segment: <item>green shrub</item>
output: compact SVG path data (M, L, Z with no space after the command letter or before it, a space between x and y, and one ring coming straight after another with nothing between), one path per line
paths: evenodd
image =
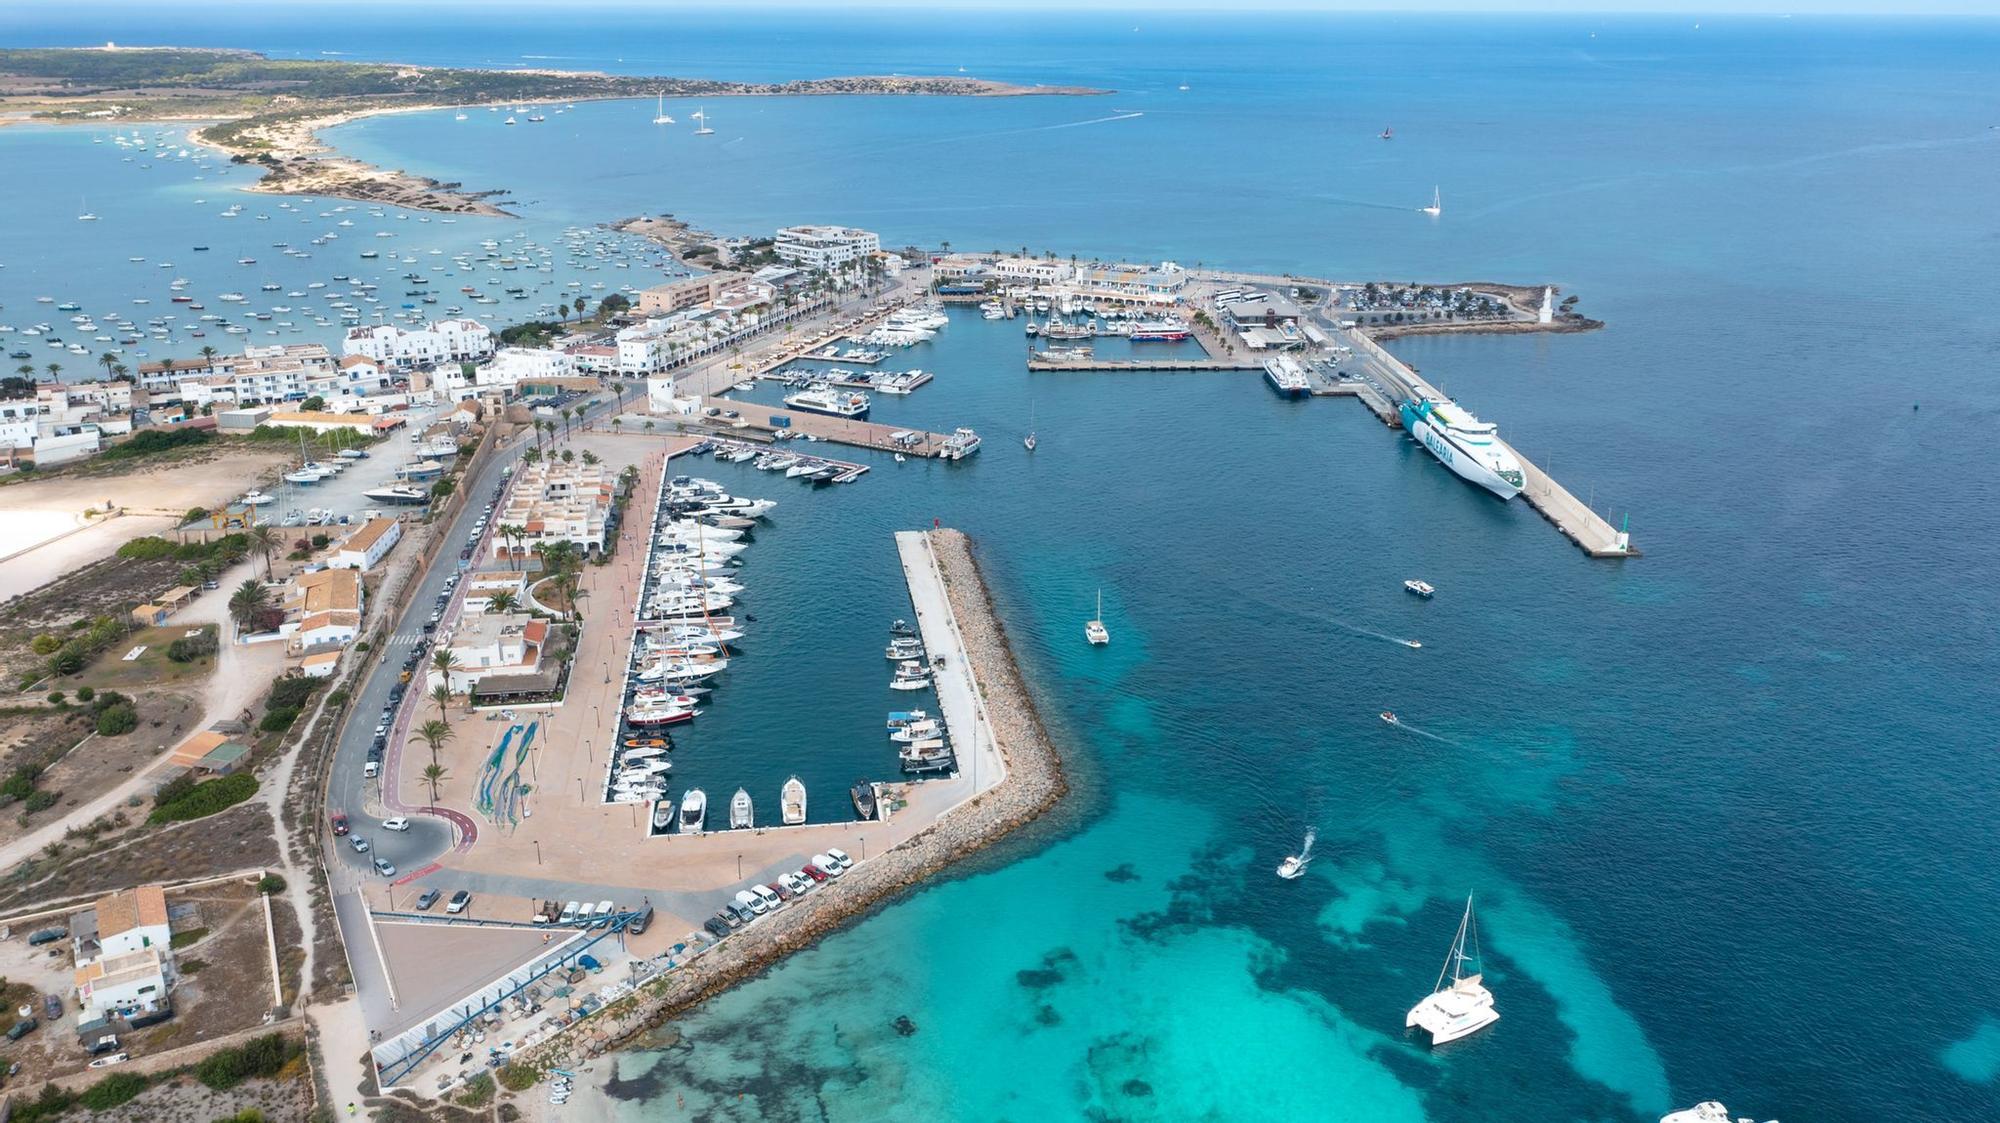
M149 1085L145 1076L132 1072L120 1072L108 1076L83 1091L78 1098L78 1103L94 1111L104 1111L121 1106L134 1098Z
M96 729L101 736L118 736L130 732L137 727L138 719L134 707L126 703L121 703L104 708L98 715Z
M208 935L210 930L204 927L172 933L170 937L170 948L176 951L181 950L199 941Z
M35 636L31 643L31 649L37 656L48 656L60 648L61 642L57 637L46 633Z
M76 698L80 701L87 703L92 701L95 696L95 691L93 687L86 685L78 688L76 692Z
M147 430L136 434L126 441L106 449L99 454L99 458L107 460L129 459L150 454L184 448L200 447L215 439L213 434L205 430L191 429L173 430Z
M26 800L34 791L34 785L40 774L40 767L33 765L25 765L17 768L5 781L0 781L0 796L5 796L15 800Z
M29 793L24 802L24 807L27 812L32 813L48 809L56 804L60 799L59 793L39 789Z
M59 707L66 705L67 697L63 691L51 691L47 696L47 701L52 705Z
M249 771L197 783L171 801L158 801L147 822L155 824L196 819L217 813L246 800L256 792L258 785L256 778ZM162 796L168 790L163 787Z
M474 1109L483 1108L489 1105L495 1097L496 1091L494 1078L488 1072L480 1072L466 1081L456 1096L456 1101L463 1106Z
M157 536L147 536L134 539L121 545L116 552L118 557L130 560L153 560L174 555L178 548L178 544Z
M272 895L284 891L287 883L281 876L274 874L265 874L259 881L256 886L258 892L267 895Z
M178 663L190 663L213 654L219 649L219 642L216 632L210 628L204 628L199 635L181 637L174 640L168 645L167 656L170 661Z
M272 709L266 712L259 724L260 731L272 733L282 733L288 730L296 720L301 711L297 708L288 706Z
M273 685L266 702L268 708L285 708L302 709L312 696L324 684L325 680L292 674L280 678Z
M222 1049L198 1062L194 1069L194 1076L210 1089L223 1090L233 1087L246 1079L275 1077L300 1050L282 1035L274 1033L253 1039L240 1047Z

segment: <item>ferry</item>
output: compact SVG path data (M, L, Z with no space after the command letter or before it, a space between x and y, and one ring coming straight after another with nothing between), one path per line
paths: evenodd
M1140 320L1132 326L1130 337L1133 342L1154 341L1182 341L1190 337L1192 331L1185 322L1171 318L1155 320Z
M1495 424L1481 421L1449 399L1424 397L1402 402L1398 410L1407 432L1453 472L1507 500L1521 492L1524 481L1522 466L1509 449L1499 441Z
M811 388L785 396L782 400L786 406L803 411L851 419L864 419L869 412L870 401L866 393L841 391L822 386Z
M978 451L982 440L975 431L969 428L959 427L943 441L939 453L939 458L954 461L962 459Z
M1266 379L1281 397L1298 398L1310 396L1311 385L1304 367L1295 359L1289 356L1279 356L1265 363Z

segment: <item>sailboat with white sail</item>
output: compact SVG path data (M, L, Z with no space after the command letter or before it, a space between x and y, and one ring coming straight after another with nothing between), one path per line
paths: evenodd
M708 118L703 108L698 108L696 112L690 116L700 124L694 131L695 136L713 135L715 131L708 123Z
M1278 877L1288 880L1298 879L1305 872L1311 860L1311 851L1316 838L1316 828L1309 828L1305 834L1301 850L1298 854L1286 857L1275 870Z
M1108 630L1102 622L1102 597L1100 588L1097 594L1097 608L1095 617L1087 622L1085 630L1087 642L1091 645L1098 646L1107 645L1109 641Z
M651 122L656 125L671 125L676 123L673 117L664 112L664 97L663 93L658 96L656 107L656 115Z
M1411 1008L1406 1018L1406 1028L1420 1028L1427 1033L1433 1046L1445 1044L1473 1034L1499 1020L1492 994L1484 987L1472 899L1469 894L1466 906L1450 951L1433 992ZM1474 964L1475 972L1468 975L1463 972L1468 961ZM1465 952L1469 937L1472 947L1471 954Z
M1432 203L1428 206L1419 208L1420 212L1435 218L1441 214L1441 190L1434 186L1434 195Z

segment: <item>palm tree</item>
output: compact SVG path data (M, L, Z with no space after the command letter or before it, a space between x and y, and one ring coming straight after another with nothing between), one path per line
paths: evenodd
M573 414L572 408L566 407L560 411L563 422L564 436L566 440L570 435L571 421Z
M449 705L455 696L447 683L442 683L432 689L431 698L437 706L440 720L445 718Z
M214 359L218 353L216 348L211 345L204 345L199 352L203 359L206 365L212 367Z
M601 458L591 451L587 450L582 455L583 462L587 465L595 465L599 463Z
M654 431L656 427L656 423L652 420L647 420L643 427L645 431L650 432Z
M616 411L622 412L622 408L623 394L627 388L625 383L615 381L610 384L616 395Z
M282 539L278 531L267 523L254 523L247 532L251 545L262 554L266 563L267 580L272 575L272 550L282 543Z
M432 666L444 679L444 685L449 687L451 673L458 667L459 662L455 654L448 648L440 647L433 653Z
M564 449L561 455L563 460L566 464L575 462L575 453L573 449Z
M439 746L454 739L454 733L448 722L434 719L426 722L417 729L416 737L427 744L431 753L433 767L437 767Z
M105 368L108 377L114 368L118 365L118 361L117 356L109 352L101 354L98 358L98 362Z
M578 596L579 578L575 571L564 571L557 576L557 586L563 592L565 600L569 607L571 619L580 624L582 617Z
M622 417L614 416L611 421L614 433L622 432Z
M579 319L584 315L590 300L588 296L580 296L575 299L574 304Z
M51 362L46 365L45 369L52 380L58 380L63 366L57 362Z
M253 579L245 579L232 594L228 602L230 611L240 628L248 627L268 605L268 592L263 584Z
M429 803L431 810L435 810L440 785L449 778L449 773L441 764L433 763L424 768L422 776L429 788Z
M539 448L532 448L523 452L522 457L523 463L530 465L537 463L543 458ZM537 427L537 436L539 439L539 427Z

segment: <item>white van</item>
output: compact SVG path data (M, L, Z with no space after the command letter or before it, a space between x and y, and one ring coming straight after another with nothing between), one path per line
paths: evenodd
M556 923L567 925L575 922L579 919L579 903L575 901L569 901L565 905Z

